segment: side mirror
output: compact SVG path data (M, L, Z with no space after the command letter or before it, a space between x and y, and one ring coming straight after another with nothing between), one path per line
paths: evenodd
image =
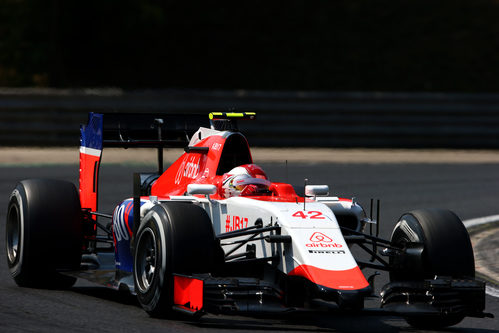
M190 195L197 195L195 194L202 195L209 195L217 193L217 188L215 185L209 184L189 184L187 187L187 193Z
M306 186L305 187L305 196L325 196L329 195L329 186L327 185L308 185Z

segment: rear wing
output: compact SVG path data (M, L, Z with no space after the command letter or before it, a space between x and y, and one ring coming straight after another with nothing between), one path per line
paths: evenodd
M204 114L190 114L186 115L157 113L89 113L88 124L80 126L80 170L79 187L81 207L95 212L97 208L98 176L103 147L140 148L158 148L158 174L163 173L163 148L180 148L187 147L192 136L201 127L210 127L217 130L237 130L237 119L255 119L255 113L249 112L213 112L208 115Z
M210 125L206 115L198 114L187 115L152 113L107 113L103 114L95 113L90 113L89 116L88 126L82 125L81 130L82 146L88 144L103 147L141 148L174 147L183 147L187 145L191 136L202 126L206 127Z
M103 147L140 148L158 148L158 173L162 173L163 165L163 148L184 147L188 145L191 136L202 126L209 126L209 120L207 116L198 114L186 115L151 113L89 113L88 124L80 126L80 166L79 189L81 207L95 212L97 208L98 176Z
M209 127L218 130L237 130L237 120L254 120L257 115L253 112L212 112L207 116L203 114L193 114L187 115L156 113L89 113L88 125L81 125L81 146L93 149L102 150L103 147L142 148L181 148L187 146L193 134L201 127Z

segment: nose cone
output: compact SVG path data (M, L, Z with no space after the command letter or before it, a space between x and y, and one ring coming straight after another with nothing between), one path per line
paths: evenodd
M365 288L357 290L337 290L317 285L316 288L316 294L318 298L326 300L333 301L337 304L340 309L345 310L360 310L364 308L364 299L372 294L372 289L369 285Z
M329 289L343 290L346 291L363 289L369 286L369 285L363 274L358 266L351 269L343 270L329 270L323 269L310 265L300 265L291 271L289 275L301 276L314 283ZM340 250L327 250L330 251L342 251Z

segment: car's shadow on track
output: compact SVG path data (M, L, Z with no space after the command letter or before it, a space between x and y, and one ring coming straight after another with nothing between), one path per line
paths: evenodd
M237 330L235 329L256 331L256 330L315 332L366 332L366 327L370 327L367 331L372 332L382 332L397 333L403 331L398 328L386 323L381 318L371 318L367 320L362 317L340 317L332 316L326 312L319 314L309 314L305 315L301 314L277 318L267 318L263 317L253 318L243 318L239 317L235 318L225 316L217 317L202 318L191 324L201 328L224 329Z
M178 316L174 319L197 328L220 330L269 331L312 332L361 332L380 333L419 332L436 332L432 330L420 330L410 327L403 318L381 314L378 310L355 313L348 313L332 310L322 311L296 311L288 313L247 316L238 315L234 316L228 315L208 315L198 318L193 318L182 315ZM138 311L143 311L135 296L126 291L118 291L98 286L79 286L69 289L75 293L107 301L137 307ZM485 329L458 327L452 327L437 331L439 332L457 332L490 333L498 331Z
M434 330L419 330L408 325L403 318L390 316L386 316L358 314L351 314L324 312L309 312L305 313L295 313L291 315L277 317L259 317L255 318L222 316L218 317L213 316L200 318L199 321L189 323L195 327L223 330L273 331L308 332L318 332L385 333L416 332L458 332L489 333L498 332L494 330L474 328L456 327L450 327L446 329Z
M94 287L81 287L79 286L71 288L71 292L72 291L76 293L109 301L119 303L125 305L132 305L141 308L136 297L127 291L119 291L103 287L98 286Z
M381 317L365 316L361 314L343 314L322 311L312 312L295 312L284 315L261 316L249 318L239 316L234 318L226 316L214 317L213 316L200 318L197 322L191 324L203 328L223 329L236 330L234 329L247 330L297 331L304 332L372 332L376 333L380 332L396 333L405 331L407 327L402 319L389 317ZM395 326L390 324L391 320L397 322ZM402 326L402 329L396 326Z

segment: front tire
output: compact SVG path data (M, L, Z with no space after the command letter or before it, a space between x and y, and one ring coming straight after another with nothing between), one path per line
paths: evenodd
M390 276L391 281L431 279L436 275L458 278L467 277L474 278L475 274L474 258L472 246L468 233L461 220L452 211L439 209L419 209L402 215L392 233L391 242L398 247L405 248L410 243L422 243L424 248L419 265L422 269L418 271L405 270L392 272Z
M58 271L79 269L81 261L81 251L82 237L80 216L81 212L78 192L73 184L65 181L40 179L22 180L16 187L10 196L7 213L6 230L6 242L7 262L12 277L19 286L26 287L55 288L69 288L76 282L75 278L62 275Z
M421 281L425 279L431 279L437 276L445 276L457 279L464 278L471 279L475 277L474 255L469 235L461 220L452 211L437 209L420 209L404 214L399 220L392 233L391 240L394 245L401 248L406 248L413 243L419 243L423 245L423 251L417 263L413 262L411 267L407 266L400 270L391 272L390 277L391 282L404 281ZM415 315L405 318L409 324L417 328L429 328L438 329L454 325L462 321L465 315L455 314L442 314L428 317ZM418 270L413 269L418 266Z
M216 253L216 243L210 218L202 208L189 203L170 202L154 206L145 216L137 232L134 250L134 279L135 291L142 307L153 317L168 317L172 315L173 297L173 273L181 274L206 273L213 269Z

